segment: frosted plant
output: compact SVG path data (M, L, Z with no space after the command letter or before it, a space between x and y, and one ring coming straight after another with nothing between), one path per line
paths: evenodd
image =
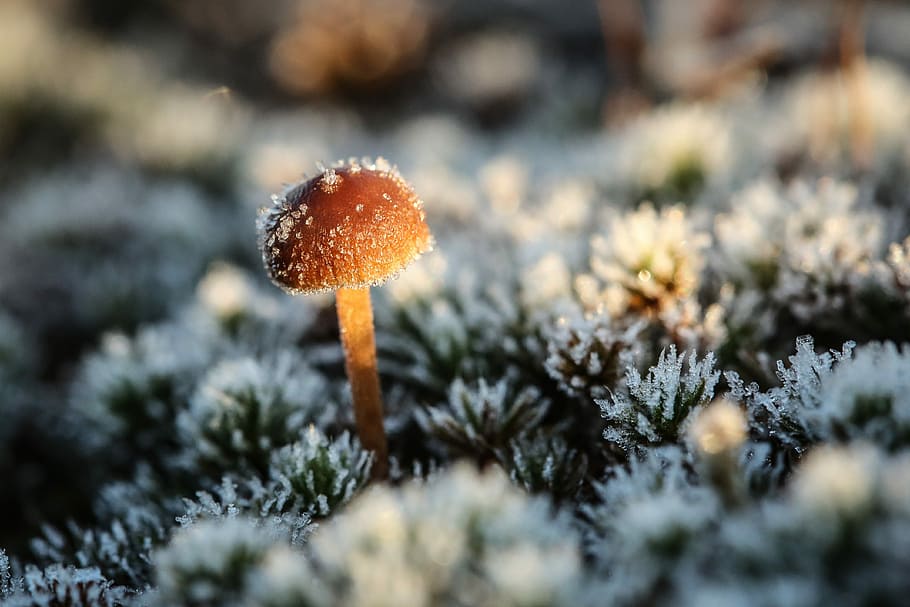
M84 568L93 568L109 580L135 588L144 588L150 581L150 561L153 548L166 542L171 523L151 508L136 505L127 519L113 519L105 526L85 529L71 523L64 532L45 527L43 537L34 539L31 546L32 552L42 563L73 562Z
M648 319L658 330L663 344L673 343L684 348L715 348L724 339L723 310L716 304L703 310L696 297L701 286L704 261L703 251L710 241L709 235L697 229L681 206L665 208L659 212L646 202L637 210L612 218L606 232L591 239L590 273L576 276L574 286L579 299L589 311L603 311L615 318L627 316L626 325L638 319Z
M731 280L764 289L771 288L777 279L777 260L785 245L781 229L788 220L788 216L792 211L792 206L785 200L775 183L768 181L758 181L735 195L730 213L718 215L715 220L716 245L723 260L722 273Z
M596 501L585 505L583 509L584 517L593 530L601 534L606 533L615 524L614 517L615 509L642 500L659 492L684 493L695 488L697 484L691 469L687 464L688 456L679 446L665 446L649 450L642 458L632 457L625 466L617 466L609 470L606 479L595 484Z
M395 280L389 283L386 287L391 297L397 305L404 306L416 300L429 299L438 294L442 288L448 262L441 251L434 249L417 260L403 273Z
M650 204L644 204L637 210L612 219L605 234L592 238L590 264L593 275L583 275L575 284L583 303L591 309L603 305L614 316L622 314L628 310L657 312L674 306L678 300L692 295L699 288L704 261L702 250L709 242L708 235L697 231L691 224L682 207L676 206L657 211ZM601 292L599 284L607 285Z
M645 198L654 197L662 200L691 202L705 186L722 180L730 165L732 143L730 126L718 112L706 106L677 104L664 107L640 119L625 132L622 147L618 153L623 162L622 175L639 194Z
M74 409L91 421L83 439L105 445L115 444L118 450L147 454L155 459L162 458L176 447L175 419L191 396L198 377L224 347L215 327L202 323L175 322L143 330L132 339L122 334L109 334L104 337L100 351L88 357L83 364L74 385L71 401Z
M462 316L462 312L448 299L439 298L426 303L420 302L400 309L396 314L394 330L383 331L383 322L377 321L377 347L384 362L384 371L396 377L399 382L415 384L417 388L437 395L443 395L450 380L469 370L474 375L476 363L469 355L471 344L475 337ZM377 317L384 313L377 308Z
M13 576L10 567L10 560L5 551L0 548L0 598L7 598L21 587L21 580Z
M2 228L8 243L36 245L39 241L49 247L81 253L97 253L119 246L123 251L132 252L139 247L145 249L153 245L161 246L163 238L182 255L192 252L211 254L228 234L206 233L204 228L214 221L230 225L228 216L216 210L218 205L199 190L178 181L150 182L138 172L89 166L49 173L43 180L25 181L20 185L12 207L4 212L7 221ZM68 204L60 204L60 195L67 194ZM132 198L133 204L124 206L123 197ZM175 252L155 250L159 256ZM187 255L183 261L194 260L195 255ZM169 268L176 273L179 268Z
M301 508L317 516L326 516L339 506L349 501L368 480L372 459L349 434L345 433L333 441L329 440L312 425L299 440L275 453L272 460L270 476L283 487L288 487L293 500L300 504Z
M489 252L490 260L485 261L490 277L469 273L460 273L450 278L453 284L431 300L414 302L404 307L377 309L377 346L383 361L383 372L392 375L401 385L411 387L421 399L432 402L446 397L450 384L458 378L471 382L484 377L501 377L512 374L524 374L530 378L536 376L540 363L545 357L543 344L527 314L515 297L514 268L509 267L501 251ZM480 253L464 251L471 258Z
M595 557L595 566L608 576L604 584L602 600L612 604L640 604L645 598L657 594L663 586L683 585L685 581L676 580L675 571L697 552L698 544L720 514L720 504L713 492L698 485L686 462L686 455L677 448L660 448L649 451L643 459L631 458L628 468L619 468L605 482L595 485L597 501L582 508L589 527L587 542L588 551Z
M184 498L184 512L175 519L183 527L190 527L201 521L243 519L262 528L268 533L279 533L286 536L292 545L301 545L312 530L311 525L312 519L294 498L289 488L273 482L264 482L257 476L235 482L231 477L224 477L220 485L209 490L196 492L195 499Z
M230 341L231 356L236 358L245 354L259 359L283 350L295 350L309 365L337 365L342 361L342 355L330 327L325 327L320 316L328 303L327 299L316 297L311 300L290 300L266 282L259 271L253 272L223 261L216 261L211 264L196 286L195 300L182 314L188 323L215 325L226 340Z
M548 328L547 343L548 356L544 364L547 374L558 383L560 390L572 397L583 396L590 399L604 398L621 382L628 367L633 366L641 354L641 338L645 323L638 322L626 327L603 312L584 313L574 311L568 315L559 317L553 326Z
M257 306L256 293L250 277L238 267L225 262L216 262L199 281L196 290L197 298L202 306L218 318L228 322L237 317L247 314Z
M872 507L875 496L878 473L874 472L881 466L880 455L873 449L861 446L854 446L848 449L828 446L820 446L810 452L800 465L790 486L792 498L796 505L809 516L842 518L847 519L868 514Z
M276 529L270 531L241 518L200 522L178 532L167 546L155 554L157 591L152 600L153 605L221 606L262 605L323 605L323 591L303 556L289 550L286 538Z
M785 189L766 181L759 181L740 193L733 203L733 212L716 217L716 232L719 249L730 263L731 275L759 288L782 288L779 283L787 276L778 276L774 266L778 266L778 272L799 273L841 283L877 255L881 247L882 216L859 205L856 188L845 183L824 179L812 184L800 180ZM795 293L796 289L778 293L781 298Z
M423 484L412 482L399 489L376 486L351 503L345 511L315 532L311 543L317 563L337 592L335 604L366 606L395 605L574 605L573 595L583 580L577 537L565 518L551 516L548 501L528 497L513 486L498 468L480 474L467 464L460 464Z
M907 551L910 547L910 538L900 531L909 522L906 502L894 499L894 489L906 482L910 468L906 457L889 459L868 444L856 444L846 447L821 447L811 453L797 470L785 499L768 513L766 532L776 543L766 554L764 567L777 572L786 567L818 580L821 593L832 599L839 597L851 604L873 603L900 604L897 599L907 588L906 578L901 572L908 564Z
M71 362L81 349L96 343L98 333L109 329L131 330L139 324L157 319L178 308L212 256L227 252L236 236L226 204L218 208L204 193L187 184L150 180L133 171L80 166L25 180L16 188L0 193L0 254L3 279L0 283L0 299L24 321L38 343L49 351L43 353L50 364L59 365Z
M448 403L415 412L418 422L426 433L439 440L456 453L476 456L482 458L491 456L495 450L507 447L510 441L530 432L538 426L548 410L549 403L536 388L530 386L517 391L509 380L503 379L491 385L481 378L475 386L468 384L457 378L450 387Z
M661 588L667 586L685 587L689 581L681 574L682 564L698 549L702 534L706 533L719 513L716 499L708 492L676 493L668 491L657 493L642 500L624 504L615 515L617 528L622 530L605 549L613 551L608 569L609 575L604 594L610 604L639 604L653 594L658 594Z
M634 366L627 369L626 382L627 388L606 398L595 400L607 424L603 437L625 449L639 449L652 445L676 442L682 438L682 432L692 413L711 401L721 373L714 369L715 357L713 353L709 353L699 360L695 352L678 354L673 345L662 351L655 366L651 367L644 379Z
M525 267L520 277L520 294L523 306L530 310L547 310L562 301L570 298L572 294L570 270L563 256L555 252L549 252L532 264Z
M588 457L578 450L569 446L561 437L547 438L539 435L520 438L511 444L508 450L502 450L497 455L502 466L507 470L512 481L531 492L548 494L559 500L572 498L579 492L588 469Z
M41 535L30 540L30 550L36 564L44 566L56 563L69 563L79 567L96 569L106 578L116 584L136 589L143 589L151 583L151 551L166 542L176 515L181 512L178 500L169 496L163 482L144 464L139 464L132 479L107 484L96 491L92 507L94 515L92 524L71 522L62 527L42 526Z
M293 543L301 543L310 531L311 517L325 517L351 499L368 480L371 463L370 455L346 433L331 441L314 427L309 427L297 441L274 452L266 478L229 476L224 477L220 485L209 490L197 492L195 500L184 499L184 514L177 519L184 526L203 520L242 517L257 519L263 526L278 525L287 531Z
M32 566L26 566L24 574L21 578L11 578L8 568L8 561L4 562L5 556L0 560L0 576L6 580L0 588L0 598L4 607L118 607L127 603L131 594L126 588L115 586L101 575L97 569L66 567L59 565L53 565L42 570Z
M882 252L883 215L858 203L856 188L843 183L824 179L813 184L799 181L786 188L766 181L757 182L736 196L731 213L716 216L715 227L719 254L716 268L721 277L736 286L739 298L727 305L737 316L731 321L736 331L749 330L762 340L779 331L788 316L779 317L782 311L808 329L817 326L836 331L846 313L869 326L882 322L876 317L874 295L882 290L873 283L872 265ZM755 298L755 292L762 293L762 298Z
M848 341L840 351L833 351L816 354L812 336L802 336L796 340L796 353L788 358L789 366L778 360L776 373L781 385L763 393L756 383L747 384L736 372L726 372L725 377L730 387L730 397L746 404L749 417L750 431L755 438L771 441L777 447L798 453L819 438L808 425L807 416L826 406L822 400L823 390L837 368L848 363L856 344Z
M672 449L652 450L644 460L633 459L628 469L621 470L596 487L597 501L582 509L589 526L588 545L596 566L606 573L601 600L620 605L652 604L661 605L687 604L694 597L722 597L741 605L774 605L774 599L811 603L860 604L867 602L890 604L906 587L907 535L893 536L907 523L906 485L910 467L906 456L890 458L865 444L839 448L821 447L811 453L791 478L786 491L755 502L739 502L732 508L722 509L717 494L699 485L682 452ZM760 591L761 598L748 597L748 590Z
M803 412L806 423L813 436L821 440L865 440L885 448L898 449L910 445L910 352L905 345L899 349L894 343L873 343L857 348L850 359L841 361L821 383L817 400L818 405Z
M335 407L326 400L329 385L321 375L304 362L299 354L289 349L256 358L249 357L224 359L206 373L198 385L188 409L181 412L177 422L183 443L198 459L224 471L246 466L263 472L267 469L271 451L292 442L307 424L331 419L336 413Z

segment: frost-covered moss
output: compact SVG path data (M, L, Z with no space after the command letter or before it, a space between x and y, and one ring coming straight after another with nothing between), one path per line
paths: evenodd
M343 513L315 533L312 542L317 562L336 591L339 605L455 605L467 603L477 605L574 605L582 578L578 539L565 518L553 518L545 501L528 497L510 484L506 476L497 468L480 475L466 463L423 483L412 483L397 491L377 486L359 498Z

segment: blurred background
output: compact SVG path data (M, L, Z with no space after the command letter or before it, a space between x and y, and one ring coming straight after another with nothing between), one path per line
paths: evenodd
M903 2L848 0L692 0L487 0L191 0L1 0L0 13L0 310L39 338L44 377L53 378L106 328L127 329L161 316L188 295L211 260L220 258L257 266L251 218L269 195L337 157L387 155L412 177L425 198L456 215L477 199L513 206L523 195L513 187L532 170L578 173L602 191L616 192L616 153L652 159L646 145L613 149L609 142L653 107L680 102L696 107L739 107L735 120L762 127L736 134L753 139L755 152L736 150L738 178L773 170L785 177L803 169L893 172L894 156L902 158L908 113L904 70L910 62L910 6ZM697 114L633 133L633 140L697 138L718 157L731 133ZM620 192L627 201L662 195L692 199L707 170L726 163L708 160L666 188L649 182ZM640 166L638 180L655 180Z

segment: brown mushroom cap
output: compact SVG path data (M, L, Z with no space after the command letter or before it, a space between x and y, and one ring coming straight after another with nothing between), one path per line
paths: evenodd
M421 202L410 185L389 165L379 159L376 164L350 162L339 165L291 189L283 197L273 196L274 206L262 211L259 220L260 246L266 268L273 282L290 293L311 293L347 288L359 288L378 284L395 275L412 261L432 248L432 237L425 221Z

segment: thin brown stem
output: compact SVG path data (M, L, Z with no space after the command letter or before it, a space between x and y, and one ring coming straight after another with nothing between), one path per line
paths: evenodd
M839 44L841 68L848 88L848 101L850 105L850 132L852 157L855 167L860 170L867 169L871 163L873 147L872 132L868 110L866 75L864 21L864 0L844 0L842 7L842 18L840 26Z
M358 436L363 447L374 452L373 478L385 478L388 473L388 458L387 443L383 425L382 404L377 366L372 309L369 288L349 289L343 288L336 291L337 309L341 339L345 355L347 374L350 382Z

